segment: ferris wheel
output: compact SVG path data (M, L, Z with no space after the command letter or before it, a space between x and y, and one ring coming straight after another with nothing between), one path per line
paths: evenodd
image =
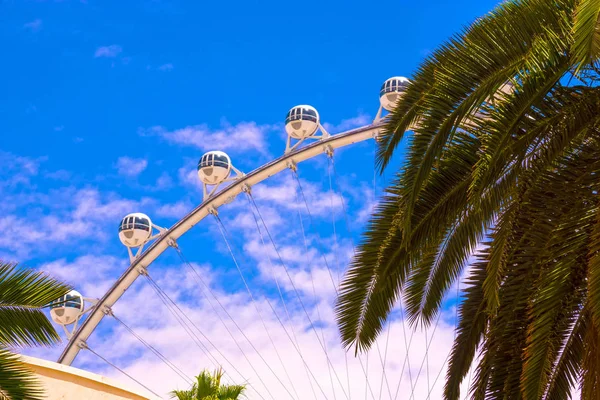
M228 154L217 150L207 152L200 157L197 166L197 176L202 188L203 202L169 228L158 226L147 214L136 212L126 215L119 224L117 235L129 254L129 266L100 299L90 299L74 290L52 303L50 309L51 318L64 329L68 342L57 362L70 366L82 350L87 350L128 376L155 396L160 397L142 377L131 376L89 345L88 340L105 317L115 319L186 384L192 381L181 367L174 364L115 313L113 307L138 278L145 279L156 295L195 344L206 361L216 367L223 366L229 381L247 383L248 397L252 399L347 399L356 398L387 399L408 398L416 400L434 398L433 389L443 372L441 367L429 373L429 357L435 346L434 338L439 318L421 345L422 358L409 360L414 333L401 321L402 337L395 337L405 352L402 364L387 353L391 330L388 325L385 347L377 342L370 354L349 354L338 344L336 348L320 329L317 320L322 317L309 311L288 270L278 244L253 194L253 186L289 169L298 187L299 202L305 205L308 218L312 217L298 174L301 162L323 155L328 159L330 189L338 195L348 223L342 192L334 185L337 175L333 159L336 149L377 138L385 122L384 112L391 111L404 92L409 82L405 77L394 77L385 81L380 90L380 105L374 120L371 124L335 134L329 133L323 125L318 111L310 105L298 105L289 110L285 119L286 144L283 155L247 173L237 168ZM179 239L206 218L213 218L235 265L244 288L264 329L264 338L274 349L276 358L267 360L257 348L256 339L249 337L213 291L196 266L188 260L179 244ZM239 196L246 197L262 244L273 249L274 261L283 267L284 275L273 275L280 305L275 307L267 298L268 310L257 306L256 293L251 289L232 248L231 236L221 218L221 213L227 213L227 205ZM176 252L182 263L191 271L190 275L204 290L204 295L228 336L234 349L244 356L244 367L234 362L203 332L201 322L191 319L152 275L152 264L167 250ZM297 310L319 352L320 365L316 366L315 355L303 350L306 346L291 326L290 311L284 297L292 297ZM326 256L321 254L329 276L325 278L337 294L338 281L333 276ZM427 371L427 390L416 395L417 380ZM400 378L386 375L394 362L403 366ZM279 332L271 331L265 323L265 318L274 318L279 324ZM304 381L300 382L290 376L292 368L302 369ZM432 354L438 364L445 365L448 355ZM278 350L276 343L288 341L287 351ZM369 363L379 371L377 376L369 375ZM306 247L305 228L300 217L300 226ZM345 362L336 363L334 359L341 357ZM404 370L409 376L408 382L404 377ZM289 296L283 294L287 289Z

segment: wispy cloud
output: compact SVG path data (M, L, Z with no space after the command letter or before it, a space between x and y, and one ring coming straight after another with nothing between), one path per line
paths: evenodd
M190 201L178 201L171 204L165 204L158 207L156 211L156 215L162 217L180 219L192 210L193 206Z
M241 122L236 125L231 125L224 122L220 129L211 129L207 124L189 126L174 130L170 130L161 126L156 126L145 129L140 129L139 132L142 136L158 136L173 144L195 147L203 151L216 150L228 151L232 153L244 153L250 151L254 151L264 155L268 155L267 135L274 128L270 125L260 125L254 122Z
M325 122L323 123L323 127L330 133L337 133L370 124L373 121L369 115L361 113L357 116L352 118L346 119L337 124L333 124Z
M115 314L178 367L191 376L207 366L214 368L213 357L225 368L225 383L248 382L249 398L259 398L256 392L268 397L267 390L276 398L290 398L286 390L292 390L278 358L283 355L286 368L300 399L313 398L312 385L319 398L344 398L343 393L373 393L374 398L393 399L399 385L401 393L414 392L415 399L442 398L444 380L434 378L446 368L445 357L451 349L454 327L442 320L437 327L434 337L419 330L412 334L414 328L397 317L390 319L389 342L386 329L373 346L369 356L368 383L365 374L366 359L364 353L358 359L352 352L346 353L340 345L331 305L323 301L306 307L315 327L310 324L301 307L293 299L288 302L289 321L281 303L274 298L260 293L253 286L254 302L245 291L233 293L224 292L215 278L215 269L208 266L196 266L210 288L210 294L190 276L173 267L155 268L151 272L157 282L175 301L189 320L194 322L202 333L193 328L194 334L202 337L206 350L201 350L163 305L148 285L140 284L128 291L114 308ZM188 386L163 363L145 351L143 345L119 325L114 325L108 334L91 337L91 344L99 354L111 354L111 360L158 393L163 394L175 388L183 389ZM77 272L101 262L101 270L90 274L101 279L103 268L117 269L123 265L107 257L82 257L72 262L60 260L47 266L65 276L82 275ZM117 372L83 351L79 358L90 368L110 377L122 379ZM235 318L236 325L232 324L221 305ZM327 354L322 350L321 340L327 348ZM326 281L327 277L320 275L319 280ZM212 297L219 298L220 306ZM410 348L405 349L410 338ZM301 359L296 349L301 349ZM104 326L112 321L104 320ZM267 331L273 341L268 340ZM305 362L311 373L305 369ZM276 312L282 323L275 317Z
M157 179L153 187L154 190L164 190L169 188L173 186L173 181L171 177L167 172L163 172Z
M400 382L402 394L413 390L416 399L442 398L443 378L434 382L435 377L444 367L445 357L451 347L454 326L442 317L429 350L430 357L425 367L421 368L427 347L425 333L417 331L407 352L403 338L404 332L410 335L412 328L396 316L391 318L389 343L386 334L380 336L369 357L369 389L365 376L365 356L359 359L342 349L334 316L335 289L321 253L325 252L335 282L351 254L351 246L340 237L336 242L311 226L295 182L289 173L254 187L255 196L288 270L291 282L269 241L263 245L254 226L255 222L243 197L222 210L223 223L237 231L232 245L254 298L252 302L235 269L225 267L231 263L227 249L209 265L196 265L201 275L227 312L223 311L194 275L180 265L166 265L163 257L149 268L151 275L204 334L202 341L209 350L210 357L200 350L143 280L137 281L114 307L114 313L188 375L194 375L204 368L213 366L213 356L226 372L225 382L248 382L250 389L249 398L259 398L254 390L268 397L258 375L276 399L290 398L280 380L289 388L279 357L267 336L269 332L301 399L313 398L311 384L320 398L344 398L343 392L364 393L372 390L375 398L392 399ZM116 241L115 222L128 212L149 209L160 225L160 217L178 218L193 207L191 200L160 204L150 199L132 200L91 188L73 189L63 198L49 197L48 202L64 205L64 209L54 209L51 214L28 218L20 215L3 222L0 217L0 231L9 233L0 238L0 251L7 236L29 251L41 242L51 245L81 243L87 238L106 235L109 221L112 241ZM112 319L106 318L89 340L90 346L160 394L176 388L185 388L186 384ZM40 268L72 283L87 297L100 297L128 265L124 247L109 256L93 245L95 253L71 257L59 256L42 264ZM318 183L302 177L302 186L316 223L331 224L332 215L341 221L339 198ZM79 366L119 379L120 375L84 350L77 360ZM308 380L306 369L295 348L300 348L304 359L326 395L321 394L313 379ZM36 177L40 167L31 158L19 161ZM304 215L308 250L299 232L298 211ZM274 288L274 276L280 281L287 313ZM218 233L208 243L198 242L202 252L207 246L217 246ZM186 179L197 179L194 164L185 170ZM328 358L342 383L329 376ZM384 356L387 347L384 381L382 362L377 351L378 346ZM326 357L320 342L325 341L328 351ZM294 294L295 287L303 303L302 307ZM304 311L303 307L315 325L316 334ZM167 185L172 183L169 175L163 175ZM234 325L226 315L234 316ZM241 373L239 377L229 362ZM236 341L244 350L244 355L237 346ZM427 369L431 379L428 385Z
M146 168L148 164L146 159L132 158L125 156L119 158L116 164L116 167L120 175L134 178L140 175Z
M280 381L288 382L267 332L271 335L301 399L313 398L312 385L319 398L345 398L343 391L356 397L372 390L375 398L394 399L398 382L403 395L414 390L414 399L442 398L443 378L434 382L436 374L441 371L452 342L454 328L444 313L428 351L430 358L425 365L426 335L418 330L407 353L404 332L410 335L413 329L396 315L390 318L390 340L382 333L369 356L369 389L365 376L366 357L355 358L353 352L346 354L340 343L334 316L335 285L353 253L349 238L340 234L343 217L339 197L330 190L322 173L312 178L301 170L301 183L315 224L310 222L297 186L289 171L253 187L253 193L289 273L289 277L268 238L262 242L246 200L241 196L218 211L231 234L231 244L255 301L248 295L212 219L203 222L201 227L180 243L196 260L210 257L212 264L195 265L227 313L223 311L206 290L182 264L169 265L172 254L166 253L148 268L151 275L205 335L200 341L209 348L210 358L201 351L164 306L148 284L142 278L126 291L114 308L115 314L190 376L205 368L223 364L226 382L249 382L249 399L259 398L252 389L269 398L258 377L259 375L276 399L290 398ZM23 253L39 251L39 246L79 248L68 255L47 252L40 268L71 282L86 296L100 297L128 265L124 247L113 247L109 254L101 245L107 237L117 246L115 227L122 216L133 211L147 212L162 227L161 218L179 218L193 207L193 198L187 190L181 199L178 187L173 188L173 196L165 204L149 198L136 200L90 187L72 188L30 199L31 209L50 203L52 208L47 212L0 213L0 231L0 252L7 246ZM90 346L160 394L187 385L112 319L107 317L89 339ZM140 133L159 136L170 143L202 150L222 149L234 153L251 152L266 154L271 127L248 123L211 130L205 126L192 126L172 131L162 127L151 128ZM118 374L88 352L82 351L77 361L78 366L120 379ZM159 187L176 186L177 175L167 168L153 176L147 171L148 179ZM194 159L178 172L180 181L185 187L198 184ZM354 214L369 207L371 196L364 196L357 179L350 190L358 192L352 205ZM33 158L18 161L31 181L45 172ZM141 159L123 157L122 166L130 174ZM313 379L309 380L297 347L326 395L321 394ZM355 118L331 128L347 129L366 121ZM385 380L377 347L387 356ZM287 311L276 290L274 276L280 283ZM327 357L341 380L330 378ZM338 225L338 237L334 237L331 228L332 217ZM298 213L303 215L305 233L300 228ZM325 356L320 343L323 339L329 352ZM316 335L304 309L315 324ZM322 254L332 270L330 275ZM239 377L229 362L241 372ZM295 288L304 305L297 300ZM226 315L234 316L234 325ZM115 167L109 159L107 168ZM430 385L425 371L430 371ZM237 346L236 341L244 350L245 356ZM267 365L277 374L277 379Z
M46 157L34 158L19 156L0 150L0 189L5 188L13 188L18 185L23 185L28 186L31 182L31 178L38 175L41 163L47 159Z
M24 24L23 27L23 28L28 30L32 32L37 32L41 30L42 28L43 23L41 19L36 19L32 21Z
M118 45L110 45L108 46L104 46L97 48L94 54L94 57L97 58L105 57L106 58L114 58L119 55L122 51L122 47Z
M89 188L77 190L67 187L57 191L42 194L34 192L26 197L13 197L13 200L19 202L17 209L8 210L0 216L0 251L13 257L32 256L39 253L44 254L58 244L65 245L70 244L76 239L79 244L88 242L101 243L109 237L106 228L113 228L115 223L128 213L147 207L155 207L155 202L149 198L143 198L139 200L132 200L120 197L113 193L102 193L96 189Z
M52 276L75 286L84 296L94 298L100 298L108 289L112 285L113 281L112 277L120 274L127 269L127 258L118 258L114 256L102 255L83 255L72 261L63 258L42 264L38 269L47 272Z
M172 71L174 69L174 65L171 63L165 63L167 64L160 65L158 68L159 71L168 72Z

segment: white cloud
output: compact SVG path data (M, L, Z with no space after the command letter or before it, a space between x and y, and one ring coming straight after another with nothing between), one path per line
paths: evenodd
M31 31L32 32L37 32L41 30L43 24L41 19L36 19L32 21L24 24L24 28Z
M258 184L253 187L253 192L257 201L262 201L285 210L306 213L306 204L303 202L305 197L312 215L323 215L332 213L337 214L342 210L340 197L337 193L329 190L322 190L317 183L300 178L300 183L304 197L303 198L296 180L289 171L286 171L266 182Z
M104 46L97 48L94 54L94 57L97 58L105 57L106 58L114 58L119 55L122 51L122 50L121 46L117 45L111 45L107 46Z
M14 191L18 188L22 190L33 186L33 181L39 174L40 170L40 166L48 157L41 157L35 158L19 156L0 150L0 191L4 192L5 196Z
M192 210L193 206L190 201L178 201L171 204L165 204L158 207L156 211L156 215L163 217L180 219Z
M26 255L30 256L38 252L44 252L52 249L57 243L68 244L76 240L80 243L87 240L92 240L98 243L106 240L107 234L103 227L110 225L112 229L124 215L155 206L155 202L149 198L143 198L137 201L122 198L114 194L108 193L101 193L96 189L84 189L78 190L65 189L46 195L34 194L26 201L35 202L39 206L52 206L51 213L42 213L35 208L30 212L14 212L0 217L0 231L4 232L0 237L0 249L19 257ZM21 207L26 209L27 203L22 199Z
M114 277L119 275L126 270L128 265L125 251L122 258L118 258L113 256L101 255L87 255L81 256L72 261L69 261L63 258L40 265L37 269L47 272L52 276L73 285L83 296L93 298L101 298L114 282Z
M159 71L168 72L172 71L174 69L174 65L171 63L165 63L167 64L160 65L158 68Z
M362 113L355 117L343 120L338 124L323 123L324 128L330 133L337 133L367 125L372 123L372 117Z
M265 323L266 330L224 248L222 256L212 258L213 265L198 265L201 276L259 352L259 356L211 297L216 313L202 294L204 289L181 263L166 265L171 254L166 254L148 268L151 275L206 336L197 335L228 373L225 381L238 383L244 381L209 343L213 343L256 389L268 398L257 376L236 345L237 341L276 400L290 397L262 360L261 355L284 383L288 381L268 336L269 332L301 399L314 398L302 361L269 305L273 306L291 336L297 338L304 358L325 392L324 397L316 387L317 398L344 398L341 387L333 376L333 390L324 353L268 238L265 246L261 242L246 200L241 196L221 213L227 228L235 226L233 248ZM309 226L305 205L290 173L285 173L252 188L257 202L310 318L318 323L317 334L325 340L330 358L345 390L349 379L353 398L362 397L366 388L363 369L351 351L348 355L349 378L346 374L346 363L334 317L333 305L335 290L321 253L327 258L335 284L338 280L338 270L343 270L353 251L348 239L339 235L336 246L330 229L332 216L340 226L342 219L339 198L320 182L309 181L303 174L301 183L317 228ZM163 204L151 199L132 200L91 188L72 188L59 199L54 193L41 203L54 205L50 212L28 219L23 215L10 215L4 226L16 227L17 231L7 230L9 238L27 250L32 249L42 237L52 237L50 245L75 243L85 252L75 257L59 256L39 267L74 283L85 296L100 297L128 265L124 247L107 255L106 250L94 245L92 254L81 242L92 237L95 244L108 234L108 224L116 242L115 226L121 217L132 211L147 211L161 217L178 218L193 207L193 198ZM114 308L116 314L190 376L213 365L166 309L143 278L126 291ZM106 318L88 341L91 347L161 394L186 385L114 320ZM215 141L238 151L240 144L260 153L267 150L266 133L269 128L254 124L251 132L239 133L240 125L214 131L192 127L170 132L162 128L153 128L151 133L158 134L173 143L207 150L215 148ZM404 355L403 322L396 317L392 321L386 367L392 398L400 380L402 396L410 397L410 379L416 380L425 351L425 338L422 332L417 333L409 351L410 368L403 368ZM441 368L453 338L453 328L444 319L439 326L429 354L430 384ZM386 382L380 385L383 370L375 347L369 354L369 379L375 398L389 399ZM82 351L76 365L122 380L127 380L86 351ZM179 171L178 179L187 186L199 186L194 159ZM428 390L425 369L415 387L415 399L426 399ZM282 287L283 294L290 316L289 322L275 287L274 274ZM303 213L308 245L305 249L298 221L298 212ZM167 172L156 179L156 186L167 187L173 183ZM361 193L352 198L355 211L368 200ZM208 243L197 241L199 251L218 244L220 234ZM441 398L443 374L432 393L432 398ZM385 349L387 335L382 335L378 341L381 351ZM248 144L240 140L255 136L261 140ZM255 393L249 392L249 399L260 398ZM219 316L225 320L227 330L221 322ZM4 230L0 217L0 232ZM361 361L366 367L366 356Z
M44 177L60 181L68 181L72 178L72 174L68 171L64 170L59 170L55 171L44 173Z
M132 158L125 156L118 158L116 166L119 174L128 177L136 177L143 172L146 168L148 164L147 159Z
M171 177L167 172L163 172L157 179L155 184L154 185L153 189L156 190L164 190L169 188L173 186L173 181Z
M414 385L414 399L426 399L431 388L431 398L441 398L444 380L444 363L453 339L453 327L441 320L432 340L433 327L429 329L429 359L425 359L426 342L424 332L418 330L412 338L408 353L408 367L404 337L409 341L413 329L397 318L392 320L388 342L387 332L381 335L369 354L368 361L369 390L366 385L365 372L367 358L364 354L357 360L351 351L347 356L349 377L346 373L346 358L339 344L338 333L332 315L331 303L320 303L321 321L314 331L303 311L294 300L288 300L289 322L281 304L271 297L270 302L284 323L282 328L263 296L253 287L256 303L267 329L245 292L226 293L213 283L210 288L256 349L252 347L212 297L208 295L215 310L201 294L201 289L186 273L187 279L181 279L182 272L175 269L159 269L155 267L149 271L202 333L191 327L210 353L226 371L225 381L239 383L247 379L250 387L249 399L258 399L257 391L268 398L259 376L276 399L290 397L280 382L293 392L274 347L282 358L300 399L314 398L303 362L295 348L296 339L304 359L326 396L322 395L313 380L317 398L333 398L333 390L337 398L344 398L343 391L348 392L348 380L352 397L372 391L375 398L394 398L399 383L402 396L409 397ZM140 282L133 291L129 290L114 308L115 314L186 373L191 376L206 368L214 368L212 362L180 326L145 282ZM162 395L175 388L186 388L185 382L151 354L125 330L108 317L104 323L113 326L110 334L92 337L88 342L95 351L105 356L158 393ZM89 367L108 376L123 380L127 379L84 350L79 357ZM323 338L335 372L331 379L325 355L319 343ZM69 266L77 270L77 265L94 264L92 259L59 267L70 276ZM214 270L203 268L200 273L209 280ZM317 322L315 307L311 306L308 311L313 322ZM382 357L386 357L384 381L382 363ZM441 377L433 384L441 370ZM226 322L226 329L219 316ZM275 346L270 342L267 330ZM271 366L279 381L270 370ZM243 349L243 355L236 343Z
M190 126L170 131L161 126L157 126L147 129L140 129L140 134L144 136L156 135L173 144L195 147L203 151L218 150L239 154L254 151L264 155L268 155L267 135L273 128L269 125L259 125L254 122L241 122L236 125L231 125L227 123L223 123L220 129L211 129L206 124Z

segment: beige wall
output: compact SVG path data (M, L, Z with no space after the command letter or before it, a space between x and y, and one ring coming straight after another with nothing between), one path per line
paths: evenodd
M48 400L147 400L152 398L141 393L142 388L138 390L132 388L127 385L102 376L79 369L49 361L31 357L23 356L23 360L29 368L33 370L41 381L46 390Z

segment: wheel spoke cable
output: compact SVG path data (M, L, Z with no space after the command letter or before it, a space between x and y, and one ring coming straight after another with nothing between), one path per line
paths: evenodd
M230 255L240 276L252 303L260 319L269 340L274 349L278 359L282 366L285 374L287 377L297 398L298 398L298 394L291 378L275 344L265 322L261 312L255 301L255 300L237 260L234 254L229 240L227 231L221 219L217 214L213 214ZM285 385L266 362L264 363L269 366L269 367L280 383L292 398L295 398Z
M205 346L207 356L214 358L215 366L220 364L216 358L210 354L210 352L193 331L192 325L201 335L216 351L233 369L245 382L249 382L237 368L201 330L162 289L152 278L149 274L145 274L148 280L160 296L164 297L165 303L168 308L172 307L172 313L177 317L177 310L179 311L181 320L180 324L185 328L187 326L191 335L196 338L196 342L201 349ZM258 375L252 364L246 358L252 370ZM264 400L264 397L260 394L256 388L252 387L259 396ZM272 395L262 381L264 387L272 399ZM238 347L245 357L245 354L238 344ZM234 341L237 345L237 342L234 337ZM226 370L225 373L229 375ZM186 319L188 323L185 322Z
M145 276L149 284L168 310L178 322L194 342L211 362L215 368L219 364L218 360L214 357L193 330L191 326L186 322L181 314L177 312L173 304L174 303L150 276L147 273ZM201 330L198 330L202 336L206 337Z
M262 355L250 340L239 325L233 318L215 294L207 283L206 283L192 263L190 263L184 255L179 245L175 245L174 247L182 260L188 267L192 271L196 281L203 286L206 291L211 294L211 296L217 303L229 319L234 325L255 352L280 383L282 382L273 371L270 365L266 361ZM271 397L274 398L267 386L262 379L239 343L233 334L204 291L200 291L204 296L226 330L264 387Z
M391 323L388 323L387 329L386 342L384 354L383 367L382 375L380 383L380 398L383 391L383 387L384 377L386 377L385 372L385 368L387 360L388 349L389 339L390 333ZM390 400L392 400L392 397L391 392L389 388L389 384L387 384L387 380L386 378L386 383L388 387L389 396Z
M327 361L329 365L333 365L324 346L311 318L291 276L286 264L283 259L279 250L269 229L259 208L257 207L253 197L252 198L253 202L257 211L259 217L272 244L278 258L283 267L287 277L293 290L296 297L304 313L317 340L325 354Z
M427 330L425 330L425 334L426 340L425 342L426 346L425 350L425 354L422 361L415 381L411 389L411 394L410 398L414 399L414 392L420 377L421 372L426 361L426 359L428 363L428 356L429 348L434 338L441 316L441 310L438 314L431 337L429 341L427 339ZM427 363L427 379L428 391L432 389L429 384L429 369Z
M314 276L312 270L309 265L309 274L314 297L318 320L322 321L320 309L319 300L317 296L315 287L314 282ZM309 251L308 244L305 233L302 217L298 210L298 216L301 228L303 238L303 242L305 250L305 253L308 257ZM332 373L332 369L337 378L339 383L343 390L342 384L333 367L328 364L328 369L332 390L335 398L335 387L333 382ZM321 323L320 330L324 345L324 349L326 356L328 352L327 347L327 342L324 333L323 326Z
M99 354L87 345L83 345L83 349L84 348L88 350L106 363L114 368L123 374L154 395L158 398L162 398L162 396L161 396L146 386L129 374Z
M388 322L386 337L386 341L384 353L384 357L382 363L382 374L380 384L380 400L382 395L383 389L383 382L385 378L385 380L390 400L392 399L392 396L387 378L386 372L386 366L388 350L389 338L390 334L391 322ZM374 204L377 197L377 170L375 167L373 170L373 196ZM334 169L334 161L332 156L331 159L331 169ZM383 178L383 186L385 186L385 175ZM343 202L343 196L341 196L341 187L340 189L340 196ZM374 212L375 208L375 203L371 211ZM330 182L331 180L331 171L330 173ZM381 353L379 353L380 357L381 359Z
M311 375L323 395L327 397L318 382L312 371L305 360L300 349L300 346L294 330L291 317L276 273L269 252L265 252L268 261L270 273L275 282L279 296L281 300L287 319L292 336L288 332L275 309L273 307L269 300L268 303L284 331L301 359L315 400L317 400L317 398L311 378ZM267 245L255 211L253 207L254 200L250 191L246 191L246 198L258 231L262 246L266 249Z
M109 310L108 314L114 318L118 322L133 336L139 341L147 348L153 353L175 373L189 384L193 384L193 380L174 364L170 361L159 351L153 346L145 340L137 333L122 320L116 316L112 310Z
M356 247L352 236L352 232L349 221L349 217L339 182L334 160L332 155L328 156L329 163L330 187L334 187L331 176L331 171L333 171L333 175L336 185L337 191L333 190L339 197L342 208L347 231L350 239L354 256L356 257ZM375 340L376 350L377 350L382 367L382 379L385 379L386 385L391 400L391 392L385 369L385 365L378 342ZM363 366L363 371L367 380L367 384L370 388L368 381L368 373ZM362 368L362 362L359 357L360 364ZM381 389L380 394L379 398L381 398Z
M415 331L413 328L409 341L407 342L406 334L405 321L404 311L403 310L402 297L400 297L400 305L401 321L403 333L404 342L405 346L405 352L406 352L397 388L394 398L396 400L398 395L406 365L408 365L408 369L410 385L412 388L412 377L410 363L409 355L409 351L411 347Z
M303 190L299 176L296 169L291 169L292 173L297 183L299 190L301 196L305 205L309 219L311 225L313 225L312 216L309 205ZM332 273L323 250L323 246L319 235L317 234L316 236L318 240L319 244L318 250L323 258L325 264L334 290L337 297L338 293L337 287L333 279ZM368 380L368 376L367 372L364 367L360 358L358 358L366 380L366 385L371 394L373 400L375 399L372 389Z
M459 275L457 282L456 298L455 317L455 327L454 332L453 343L456 339L457 332L458 312L458 305L460 297L460 277ZM429 400L434 387L436 383L444 369L444 368L450 357L451 351L449 351L441 368L437 375L429 392L426 400Z
M330 195L330 207L331 211L333 232L334 242L334 247L335 251L339 251L339 246L337 236L336 222L335 213L334 199L333 195ZM344 351L345 364L346 368L347 384L349 396L349 400L350 400L351 396L351 392L349 372L348 361L348 352ZM336 263L335 267L337 272L337 286L339 286L341 282L341 278L339 260L337 257L335 257ZM331 165L329 163L328 168L328 172L330 193L334 193L332 181ZM381 388L380 391L381 394Z

